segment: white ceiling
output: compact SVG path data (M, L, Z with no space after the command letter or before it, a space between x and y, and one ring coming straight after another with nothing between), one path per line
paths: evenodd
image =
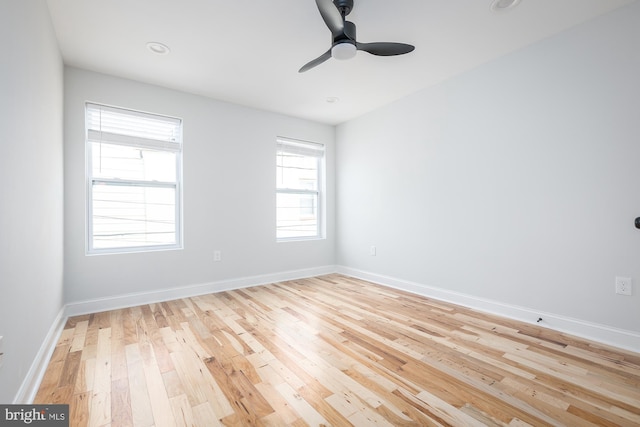
M300 67L330 48L330 34L312 0L47 0L65 64L180 90L234 103L331 124L338 124L484 63L636 0L524 0L514 9L498 13L490 11L491 0L355 0L354 10L347 18L357 24L359 42L392 41L413 44L417 50L407 55L392 57L376 57L361 51L350 61L330 60L303 74L297 73ZM169 55L155 55L146 49L146 42L162 42L172 49ZM327 103L327 97L339 97L338 103Z

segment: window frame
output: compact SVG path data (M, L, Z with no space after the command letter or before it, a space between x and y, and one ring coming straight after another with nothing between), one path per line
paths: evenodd
M282 151L281 146L292 146L306 147L310 150L321 152L321 156L307 156L316 158L317 164L316 189L312 190L285 188L279 187L276 179L276 199L275 203L276 213L276 242L288 242L318 240L326 239L325 208L326 178L325 179L326 157L326 144L278 136L276 139L276 175L279 171L277 165L278 157ZM308 236L284 237L278 237L278 209L277 198L278 194L302 194L315 195L317 200L316 213L316 234ZM288 152L295 152L294 148Z
M183 120L172 116L147 112L93 102L86 102L84 111L85 115L85 158L86 194L86 236L85 241L86 255L93 255L150 252L155 251L178 250L183 249L183 207L182 192ZM94 247L94 224L93 220L94 206L93 189L95 185L102 185L124 187L167 188L174 190L174 217L175 243L167 244L157 244L100 248ZM175 155L175 181L165 181L93 177L93 145L96 141L95 135L103 131L90 129L88 117L90 108L97 108L95 107L129 114L133 116L144 116L178 122L177 140L173 142L166 142L156 139L140 137L123 138L115 143L113 138L118 139L118 134L110 134L112 141L106 140L105 144L118 145L126 147L144 148L162 152L170 152ZM127 142L126 139L136 139L136 143Z

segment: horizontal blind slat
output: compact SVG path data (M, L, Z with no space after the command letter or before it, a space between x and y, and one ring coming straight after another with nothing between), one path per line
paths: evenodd
M87 134L88 142L105 143L142 148L176 152L180 152L180 146L178 143L162 141L142 137L120 134L89 129Z
M177 182L144 181L132 180L108 179L92 178L91 181L93 185L108 185L136 187L149 187L172 188L177 188Z
M119 109L87 103L87 128L91 130L107 132L114 134L126 135L134 137L142 137L146 139L167 142L180 143L181 138L182 122L180 119L170 117L138 112L129 110Z
M294 154L312 157L320 158L324 157L325 148L323 144L281 138L277 138L277 150L279 154L282 153Z

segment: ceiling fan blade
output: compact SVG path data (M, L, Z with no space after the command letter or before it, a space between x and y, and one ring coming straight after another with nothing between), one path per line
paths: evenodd
M342 33L344 29L344 21L342 16L340 12L334 4L332 0L315 0L320 13L325 23L330 30L334 35Z
M362 50L374 55L383 56L391 56L405 54L412 51L416 48L411 45L402 43L386 42L376 42L372 43L356 43L357 50Z
M302 67L300 68L299 73L302 73L309 70L331 58L331 50L329 50L317 58L309 62Z

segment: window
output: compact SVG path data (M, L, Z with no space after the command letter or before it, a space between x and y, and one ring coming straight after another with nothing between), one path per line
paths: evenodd
M109 253L181 248L181 205L182 121L179 119L88 103L86 107L87 199L87 219L88 253Z
M282 138L277 138L276 179L276 235L278 240L290 240L316 238L322 238L321 207L323 185L324 145Z

